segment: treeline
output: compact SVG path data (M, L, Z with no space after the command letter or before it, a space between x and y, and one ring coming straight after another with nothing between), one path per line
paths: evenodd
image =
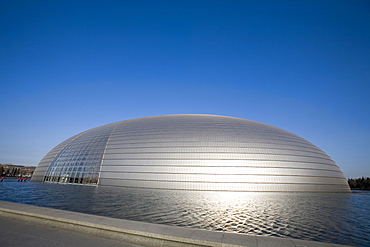
M348 178L348 183L351 189L369 190L370 190L370 179L368 176L367 178L361 177L363 178L354 179L350 178L349 180Z
M0 176L4 177L31 177L35 169L35 167L26 166L22 166L9 164L0 164Z

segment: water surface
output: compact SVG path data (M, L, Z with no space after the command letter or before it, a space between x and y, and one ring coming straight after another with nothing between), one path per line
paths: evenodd
M4 182L0 183L0 200L92 214L124 219L220 231L244 233L257 235L287 237L359 246L370 246L370 192L346 193L280 193L216 192L182 191L140 189L54 184L30 182L18 182L14 179L7 178Z

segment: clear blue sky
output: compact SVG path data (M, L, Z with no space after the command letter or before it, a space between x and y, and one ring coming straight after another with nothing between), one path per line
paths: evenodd
M91 128L117 121L156 115L192 113L233 116L265 123L290 131L310 141L325 151L340 166L346 177L370 176L370 2L366 0L306 1L190 1L30 1L2 0L0 11L0 162L35 166L49 150L70 136Z

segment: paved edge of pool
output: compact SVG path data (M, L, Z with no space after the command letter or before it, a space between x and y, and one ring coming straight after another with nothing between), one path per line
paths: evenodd
M297 239L259 236L244 234L222 232L156 224L112 218L87 214L54 209L29 205L0 201L0 216L49 226L96 236L124 241L143 246L205 246L226 247L239 246L262 247L275 247L284 246L301 247L305 246L310 247L339 247L344 245L302 240Z

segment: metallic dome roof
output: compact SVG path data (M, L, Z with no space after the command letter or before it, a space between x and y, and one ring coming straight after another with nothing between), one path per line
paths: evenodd
M45 155L37 167L32 180L59 183L65 183L161 189L220 191L289 191L312 192L350 192L349 187L343 173L331 158L320 149L306 140L294 134L272 126L244 119L210 115L167 115L127 120L98 127L78 134L62 142Z

